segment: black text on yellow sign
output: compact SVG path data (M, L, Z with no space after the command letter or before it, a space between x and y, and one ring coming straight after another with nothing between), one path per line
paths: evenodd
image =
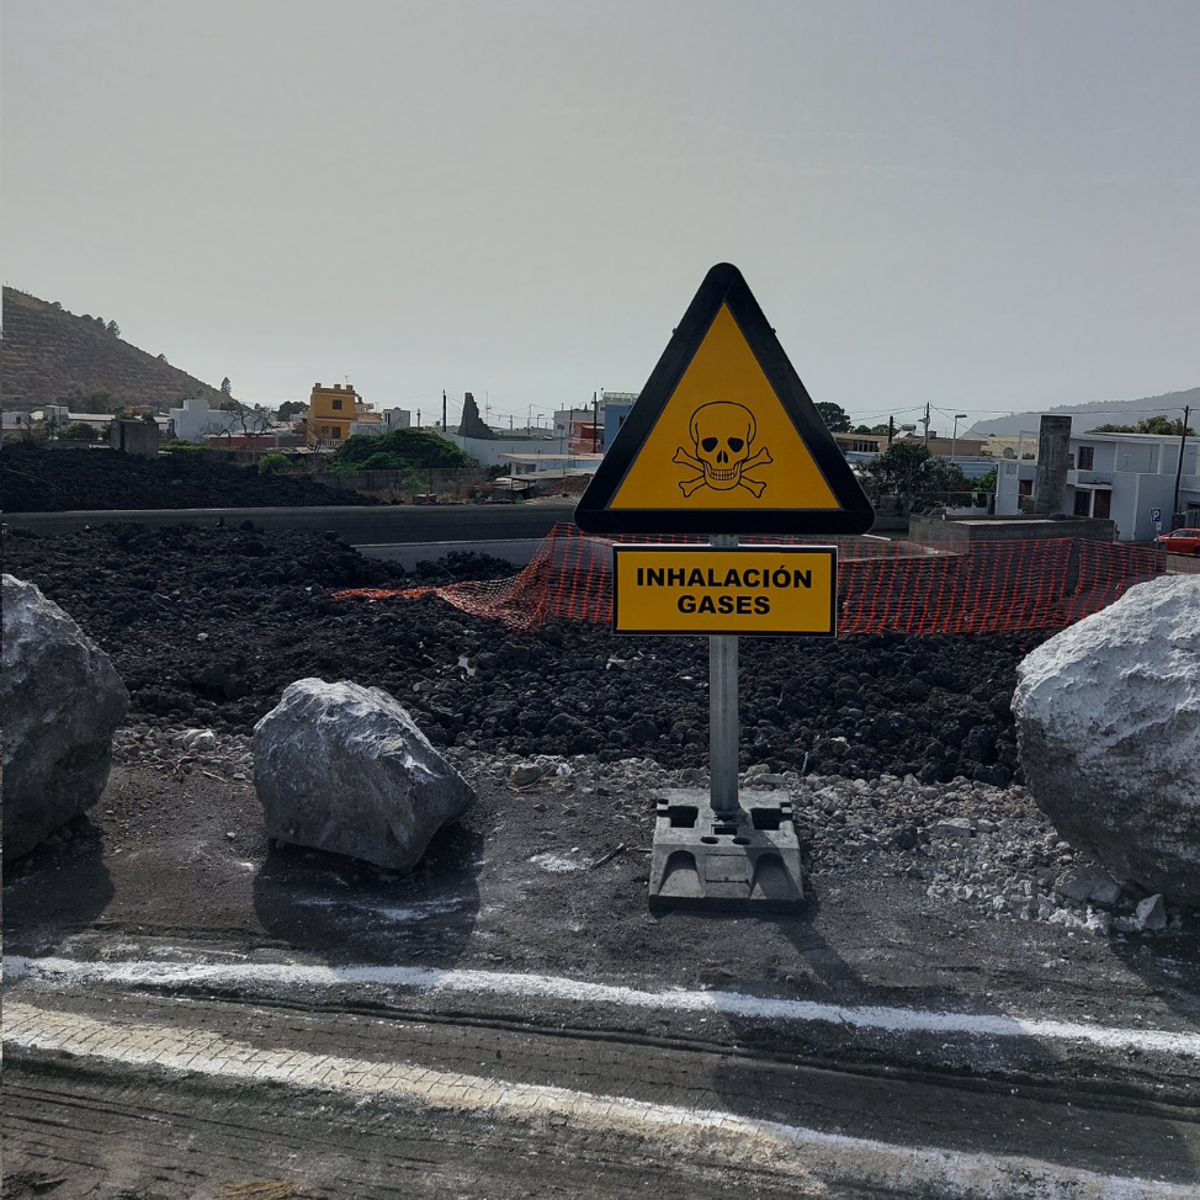
M778 635L801 634L832 636L836 633L837 554L835 546L746 546L723 548L688 545L649 545L629 544L614 546L613 585L613 625L615 633Z

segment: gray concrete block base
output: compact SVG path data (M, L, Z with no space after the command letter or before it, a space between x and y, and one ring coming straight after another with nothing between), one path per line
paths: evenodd
M735 912L798 912L804 899L799 845L795 830L790 799L784 791L740 795L738 811L728 815L714 812L706 789L672 789L659 793L649 881L649 906L654 911L685 909Z

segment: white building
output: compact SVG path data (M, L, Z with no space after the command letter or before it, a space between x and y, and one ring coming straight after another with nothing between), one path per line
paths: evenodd
M195 443L205 443L211 434L239 433L243 432L241 420L236 413L210 408L206 398L192 398L183 400L181 407L171 407L168 414L174 423L175 437L183 441Z
M1052 509L1079 516L1112 518L1120 541L1151 541L1159 531L1170 530L1177 474L1180 466L1181 437L1174 435L1119 433L1090 433L1070 436L1069 445L1070 460L1061 506L1052 504ZM1038 471L1034 461L997 459L996 516L1018 515L1021 498L1034 495ZM1190 436L1184 444L1178 508L1186 525L1200 524L1200 439Z

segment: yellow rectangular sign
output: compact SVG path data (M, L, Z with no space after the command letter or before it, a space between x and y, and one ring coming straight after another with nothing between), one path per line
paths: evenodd
M698 545L659 545L619 544L614 546L613 578L613 629L618 633L775 635L800 634L833 636L836 632L837 552L834 546L745 546L720 548Z

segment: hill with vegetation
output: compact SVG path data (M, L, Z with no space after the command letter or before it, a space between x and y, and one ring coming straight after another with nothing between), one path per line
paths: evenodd
M150 354L121 339L117 321L87 314L75 315L54 302L49 302L9 287L3 287L4 336L0 349L0 402L6 411L27 411L49 404L66 404L76 411L111 412L128 406L152 406L162 411L186 398L207 398L214 409L229 396L168 363L164 357Z

